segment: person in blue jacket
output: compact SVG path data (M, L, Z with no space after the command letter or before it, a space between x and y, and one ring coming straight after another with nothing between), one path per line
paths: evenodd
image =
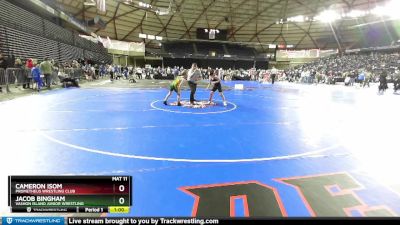
M358 76L358 80L360 84L360 88L361 86L362 88L364 83L366 78L365 75L364 71L362 71Z
M41 72L39 68L39 67L36 62L32 65L35 65L32 67L31 74L32 72L32 77L35 83L37 83L37 89L39 93L40 90L42 86L43 88L43 82L41 76Z

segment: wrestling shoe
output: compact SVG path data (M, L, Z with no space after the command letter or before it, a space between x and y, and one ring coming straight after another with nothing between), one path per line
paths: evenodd
M166 100L165 102L164 100L163 104L166 105L168 105Z
M178 106L182 106L182 105L179 101L177 105Z
M226 108L227 105L227 102L225 101L224 100L223 104Z

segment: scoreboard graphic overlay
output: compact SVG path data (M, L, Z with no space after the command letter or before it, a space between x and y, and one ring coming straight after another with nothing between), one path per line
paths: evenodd
M132 177L128 176L64 176L60 177L50 176L9 176L9 188L8 206L11 207L11 212L19 213L17 212L48 213L60 212L105 213L111 212L122 213L128 213L132 203Z

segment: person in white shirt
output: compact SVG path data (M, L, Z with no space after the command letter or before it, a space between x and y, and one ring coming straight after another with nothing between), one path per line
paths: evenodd
M197 87L197 83L200 79L201 81L201 73L199 69L198 68L196 63L193 63L191 68L188 72L188 79L187 77L189 87L190 87L191 92L190 95L190 104L194 105L196 100L194 98Z
M278 71L274 66L271 71L271 81L273 85L275 83L275 79L278 72Z
M142 79L142 74L143 72L141 67L138 67L136 70L136 74L138 79Z
M222 68L223 67L221 67L218 72L218 76L220 80L224 80L224 72Z

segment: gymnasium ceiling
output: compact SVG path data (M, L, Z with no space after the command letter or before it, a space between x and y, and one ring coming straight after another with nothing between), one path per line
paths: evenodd
M140 33L162 36L164 40L189 39L196 39L196 28L205 28L228 29L228 41L251 44L262 50L268 49L268 44L276 44L293 45L296 49L317 48L325 49L338 47L338 40L341 48L348 48L357 47L364 35L362 29L353 25L369 23L378 19L370 16L362 18L336 21L331 25L317 21L277 23L280 19L302 15L312 18L324 10L331 9L340 12L347 12L354 9L365 10L372 9L388 1L385 0L170 0L141 0L153 6L167 9L170 5L170 13L166 15L157 15L156 13L139 8L138 1L133 1L135 6L125 5L122 0L106 0L107 11L103 13L97 10L96 6L84 6L85 0L56 0L55 3L58 8L82 21L92 19L98 14L106 24L106 29L91 28L93 32L102 37L108 37L119 40L140 42L144 40L138 37ZM146 40L147 46L156 46L158 42ZM392 34L387 35L394 40L398 41ZM336 37L332 34L335 30Z

